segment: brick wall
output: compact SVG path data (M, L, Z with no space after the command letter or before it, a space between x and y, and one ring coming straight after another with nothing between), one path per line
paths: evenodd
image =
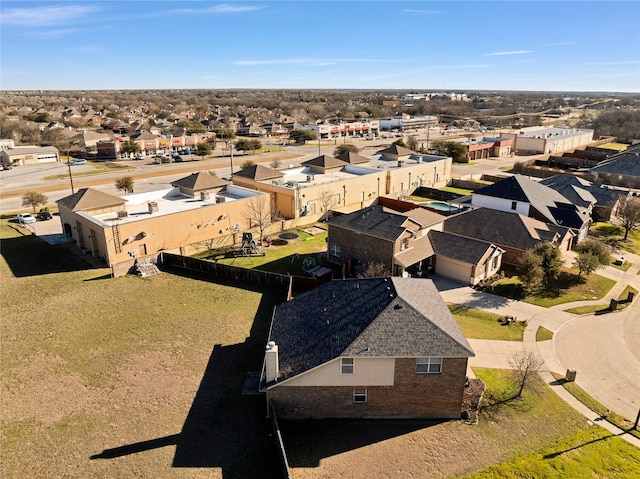
M416 362L415 358L395 359L395 386L371 386L364 388L345 386L326 387L314 386L297 387L282 385L267 391L267 399L274 407L279 417L284 418L373 417L413 417L460 418L467 363L467 358L444 358L442 374L415 374ZM367 402L362 404L353 404L354 389L358 392L367 392Z
M353 259L356 259L362 263L382 263L391 272L394 252L394 242L388 241L365 234L358 234L346 229L330 225L328 238L329 260L334 263L341 264ZM335 244L340 246L340 257L331 256L331 245Z

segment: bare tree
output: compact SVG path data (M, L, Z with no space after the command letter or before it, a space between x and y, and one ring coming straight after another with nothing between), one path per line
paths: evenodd
M391 275L390 270L381 262L371 262L364 265L362 272L357 276L360 278L368 278L385 277Z
M281 160L277 158L275 158L271 161L270 166L271 168L276 170L280 168L281 164Z
M258 197L250 199L245 209L245 213L249 220L250 227L257 227L259 231L259 244L262 242L264 230L271 224L271 213L269 203Z
M636 229L640 226L640 198L628 196L620 199L619 205L617 209L616 214L619 223L625 230L625 234L623 240L626 241L630 232Z
M519 352L514 354L510 361L510 365L512 369L512 380L516 391L513 396L513 399L521 397L524 389L530 387L535 376L543 364L540 358L531 352Z
M321 210L323 214L320 220L327 219L330 211L339 201L339 195L333 193L330 188L321 191L320 195L320 200Z

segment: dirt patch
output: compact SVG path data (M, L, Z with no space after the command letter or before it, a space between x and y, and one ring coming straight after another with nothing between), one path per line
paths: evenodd
M327 231L325 229L315 226L311 226L309 227L301 228L300 230L304 232L313 236L324 233Z
M479 404L486 388L486 387L483 381L479 379L469 379L466 384L463 398L462 413L462 417L463 421L469 424L476 424L478 420Z

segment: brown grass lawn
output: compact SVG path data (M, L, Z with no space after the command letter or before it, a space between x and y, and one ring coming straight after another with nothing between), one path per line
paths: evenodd
M24 236L3 222L0 265L1 307L1 395L2 401L0 446L3 478L76 478L278 477L278 466L262 397L241 396L246 371L259 371L272 310L281 297L278 291L236 287L166 274L143 279L133 276L105 280L106 269L79 269L64 248L49 248L34 237Z

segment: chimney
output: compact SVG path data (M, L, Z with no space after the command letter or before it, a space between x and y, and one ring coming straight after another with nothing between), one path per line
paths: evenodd
M274 341L269 341L266 348L265 353L265 378L267 383L269 383L277 380L279 375L278 352L278 347Z

